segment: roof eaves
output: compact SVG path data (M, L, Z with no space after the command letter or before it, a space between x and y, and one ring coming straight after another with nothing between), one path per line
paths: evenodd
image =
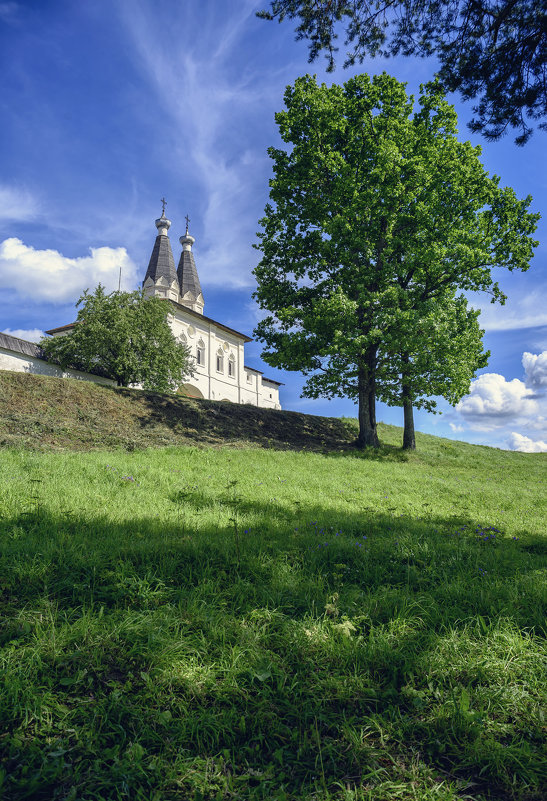
M0 348L39 358L42 358L44 354L42 349L35 343L0 332Z
M273 379L268 378L263 376L262 380L263 382L266 381L269 383L279 386L284 386L284 384L283 382L279 382Z
M45 333L50 335L58 332L67 330L75 327L78 323L78 321L58 327L51 329L45 331Z
M188 313L197 319L206 321L214 324L220 328L243 339L244 342L249 342L254 341L250 337L217 321L186 306L175 301L171 300L169 302L178 308Z

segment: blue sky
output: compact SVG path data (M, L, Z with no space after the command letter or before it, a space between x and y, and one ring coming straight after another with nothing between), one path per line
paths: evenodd
M254 17L262 0L94 0L88 4L69 0L0 0L1 123L0 128L0 329L35 341L43 330L74 320L76 300L83 289L100 283L115 290L122 266L122 288L135 289L143 279L156 233L154 223L165 195L175 257L187 213L208 315L250 335L257 320L252 270L260 256L252 247L267 198L271 168L266 147L280 143L273 114L282 108L284 87L309 71L328 83L345 81L354 73L389 71L414 91L434 73L433 61L410 59L373 60L353 69L327 74L323 59L308 65L306 43L295 41L291 23L269 23ZM540 243L529 272L496 276L510 298L504 307L490 305L488 298L475 297L492 357L456 410L442 403L443 415L416 414L417 429L456 439L514 449L547 451L547 213L535 234ZM466 128L473 111L453 97L460 119L460 137L483 146L483 164L521 196L533 195L533 210L543 212L547 200L546 133L536 132L527 146L517 149L510 134L498 143L487 143ZM285 383L280 397L284 408L315 414L356 415L351 401L301 400L302 376L275 370L260 362L261 343L248 344L246 363ZM379 406L378 419L401 425L401 409Z

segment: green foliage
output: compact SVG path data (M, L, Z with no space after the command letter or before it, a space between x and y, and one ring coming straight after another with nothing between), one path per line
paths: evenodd
M486 801L491 798L540 801L547 776L543 750L545 718L545 455L513 453L420 435L420 453L392 459L401 430L379 425L386 447L379 452L321 455L260 449L174 448L154 451L41 454L3 450L0 466L0 720L0 782L4 801L87 799L303 801ZM239 553L233 536L237 514Z
M258 16L268 19L297 19L297 39L309 39L310 62L322 51L328 51L328 71L333 71L337 25L344 19L349 52L344 66L378 55L388 56L400 53L407 55L435 56L440 65L437 75L447 91L460 91L464 99L479 98L478 105L473 109L477 116L469 127L491 139L500 138L510 126L520 131L516 144L525 144L532 132L530 121L547 115L546 67L547 63L547 5L545 0L530 2L510 0L388 0L272 0L269 11L258 12ZM540 122L539 128L547 128L547 122Z
M117 381L118 385L126 387L132 384L140 384L146 389L164 392L176 390L193 371L192 360L188 349L175 339L167 320L169 309L168 301L155 297L145 298L142 292L114 292L107 295L100 283L93 293L85 291L75 306L80 306L75 327L66 335L43 339L40 344L49 360L59 364L65 369L69 367L104 375Z
M435 83L422 88L417 111L403 84L385 74L371 78L361 74L341 86L318 85L310 75L299 79L285 91L286 110L275 115L286 149L269 148L274 174L259 244L263 256L255 271L259 306L270 313L257 325L256 334L267 345L262 357L271 365L312 375L304 390L310 396L341 394L359 399L360 444L378 445L374 413L377 383L397 370L399 355L406 351L421 382L414 396L435 394L440 387L449 398L466 391L465 382L482 363L479 327L456 290L485 291L502 304L505 298L492 276L493 267L526 270L536 242L531 238L539 215L528 212L531 197L518 201L512 189L499 187L499 178L489 176L479 160L480 149L457 140L457 116ZM435 369L428 366L426 340L436 328L436 356L450 352L454 333L468 349L439 360Z
M424 305L419 316L413 309L405 315L399 315L398 326L400 336L399 351L392 353L379 353L379 368L378 395L381 400L390 405L402 405L404 398L408 398L414 406L435 413L436 401L431 395L444 397L453 406L467 393L477 370L486 367L490 352L483 352L482 339L484 331L480 329L478 321L479 312L468 308L464 296L452 297L445 296L439 300ZM401 385L406 389L401 393Z

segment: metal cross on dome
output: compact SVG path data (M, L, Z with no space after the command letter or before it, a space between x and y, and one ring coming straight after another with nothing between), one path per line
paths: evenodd
M166 213L165 212L165 207L167 202L164 197L161 199L162 205L162 214Z
M185 218L186 222L186 234L188 234L190 218L189 219L188 213Z

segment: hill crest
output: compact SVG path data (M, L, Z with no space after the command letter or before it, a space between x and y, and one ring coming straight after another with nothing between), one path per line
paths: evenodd
M108 387L90 382L0 371L0 447L21 447L42 450L86 450L100 448L122 448L129 449L186 445L252 445L285 449L330 450L350 447L356 433L349 425L340 419L308 415L292 411L267 409L245 404L196 399L139 390Z

